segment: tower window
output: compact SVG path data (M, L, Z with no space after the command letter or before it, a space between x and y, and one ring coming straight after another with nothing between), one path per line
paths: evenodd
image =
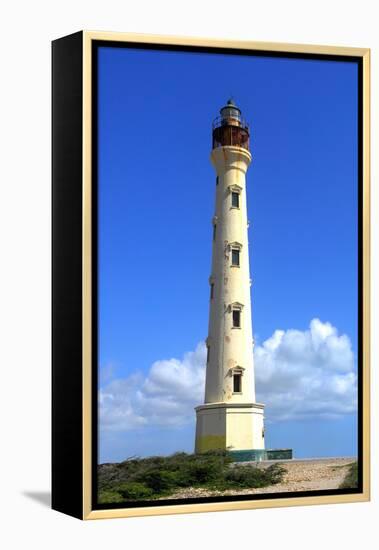
M216 229L217 225L215 223L213 226L213 241L217 240L216 239Z
M216 185L220 184L219 183L219 178L217 175L216 180Z
M237 208L241 207L240 206L240 194L237 192L232 191L234 192L231 193L232 207Z
M240 250L236 249L232 249L232 266L240 266Z
M214 283L211 283L210 290L210 299L212 300L214 297Z
M207 349L207 355L206 362L208 365L209 361L210 351L210 347L208 344Z
M233 376L233 393L241 393L242 391L242 377L240 373L235 373Z
M239 310L233 310L232 312L233 328L241 328L241 311Z

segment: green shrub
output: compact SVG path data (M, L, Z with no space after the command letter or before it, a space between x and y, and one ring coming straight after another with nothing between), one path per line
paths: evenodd
M278 464L276 464L264 469L256 467L255 465L239 465L229 469L221 480L216 483L216 487L221 490L226 489L251 488L260 488L278 483L283 479L283 475L285 471L283 467Z
M265 477L267 484L276 484L281 482L286 471L284 467L279 463L275 463L277 464L273 464L266 469L265 470Z
M153 496L154 491L149 487L142 483L134 482L128 482L122 484L117 487L117 491L120 493L124 500L136 500L140 499L142 500Z
M349 469L343 481L340 485L339 488L343 489L346 488L357 488L358 486L358 463L356 462L352 464L351 463Z
M119 503L123 502L124 499L121 494L115 491L100 491L99 496L99 504L104 504Z
M166 457L132 458L118 464L103 464L98 467L98 477L99 493L103 499L110 498L126 500L140 500L170 495L180 488L187 487L201 487L216 488L221 490L232 488L250 488L261 487L277 483L282 479L284 470L280 465L276 464L264 469L249 465L239 465L229 466L233 461L232 456L226 451L209 451L198 455L194 454L179 453Z
M146 474L139 476L142 482L153 492L158 493L163 493L172 488L176 486L175 475L171 472L164 470L152 470Z
M179 477L183 482L183 486L194 486L203 485L216 480L222 478L227 467L225 461L222 456L206 454L202 455L195 455L189 460L182 464L179 473Z

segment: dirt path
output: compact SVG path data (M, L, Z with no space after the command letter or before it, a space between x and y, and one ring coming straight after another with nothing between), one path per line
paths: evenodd
M169 498L190 498L214 496L227 495L246 495L251 494L274 493L321 490L330 489L337 489L345 477L348 470L347 466L357 460L353 457L347 458L307 459L302 460L280 461L265 461L258 463L258 468L266 468L276 462L281 464L286 470L282 483L262 488L254 489L227 490L222 492L199 488L186 488L178 491Z

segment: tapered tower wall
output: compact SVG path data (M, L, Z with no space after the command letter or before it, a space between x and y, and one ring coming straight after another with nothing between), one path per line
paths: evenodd
M247 208L246 199L246 172L251 161L251 156L249 152L238 147L218 147L211 152L211 159L217 174L215 218L212 220L216 228L214 232L211 282L214 286L210 306L208 337L207 344L209 349L206 376L205 403L222 402L251 402L255 401L253 358L252 325L251 319ZM233 373L236 368L241 368L241 392L233 392ZM240 327L233 327L233 311L239 311ZM239 252L239 266L234 266L232 262L233 249ZM238 194L238 206L233 206L232 197L233 192Z

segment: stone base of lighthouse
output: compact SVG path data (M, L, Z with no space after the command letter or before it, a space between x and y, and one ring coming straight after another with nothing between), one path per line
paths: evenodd
M255 403L232 403L212 403L199 406L195 408L197 417L196 428L196 435L195 452L200 453L212 450L227 450L233 452L248 451L259 460L260 454L264 455L264 405Z

